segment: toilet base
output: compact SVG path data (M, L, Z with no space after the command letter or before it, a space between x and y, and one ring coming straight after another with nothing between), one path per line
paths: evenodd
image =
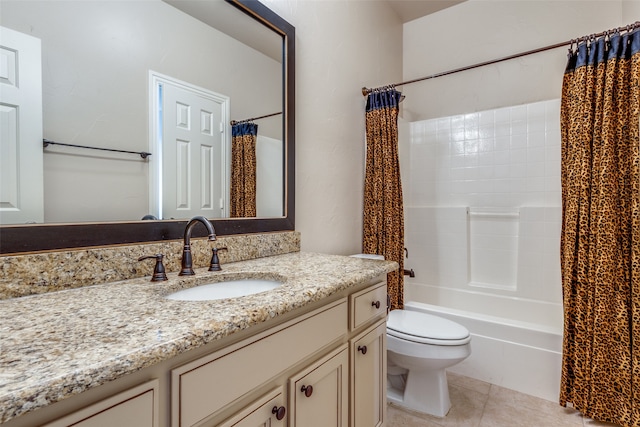
M445 417L451 408L446 371L443 369L440 370L420 371L409 371L406 377L404 391L390 385L396 381L388 380L387 397L388 401L411 410L439 417Z

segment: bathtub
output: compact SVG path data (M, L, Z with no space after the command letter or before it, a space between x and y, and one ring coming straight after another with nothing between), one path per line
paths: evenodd
M461 363L448 370L453 372L551 401L557 402L560 382L562 342L562 305L558 304L463 289L452 289L422 284L411 278L405 278L405 309L419 311L446 318L465 326L472 335L472 355Z

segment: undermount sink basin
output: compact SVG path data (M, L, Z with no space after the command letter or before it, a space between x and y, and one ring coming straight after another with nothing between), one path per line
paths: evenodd
M275 280L259 279L237 279L201 285L181 290L168 295L167 299L183 301L205 301L232 298L240 297L254 294L274 289L280 286L283 282Z

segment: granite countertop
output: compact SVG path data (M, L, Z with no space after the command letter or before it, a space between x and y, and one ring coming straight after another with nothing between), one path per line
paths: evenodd
M209 272L205 269L197 269L195 279L200 283L247 273L255 278L284 279L285 283L274 290L234 299L194 302L167 300L165 296L177 290L193 286L194 277L181 277L169 272L169 281L152 282L146 277L0 301L0 423L150 366L334 294L351 286L397 269L397 263L332 255L298 252L289 254L225 264L222 272Z

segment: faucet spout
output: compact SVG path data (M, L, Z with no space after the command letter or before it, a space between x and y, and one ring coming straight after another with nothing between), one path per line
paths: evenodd
M207 229L209 241L215 241L216 239L215 229L209 220L202 216L194 216L187 224L185 228L182 257L181 270L179 274L180 276L187 275L195 275L192 264L192 257L190 245L190 240L193 227L198 223L202 223Z

